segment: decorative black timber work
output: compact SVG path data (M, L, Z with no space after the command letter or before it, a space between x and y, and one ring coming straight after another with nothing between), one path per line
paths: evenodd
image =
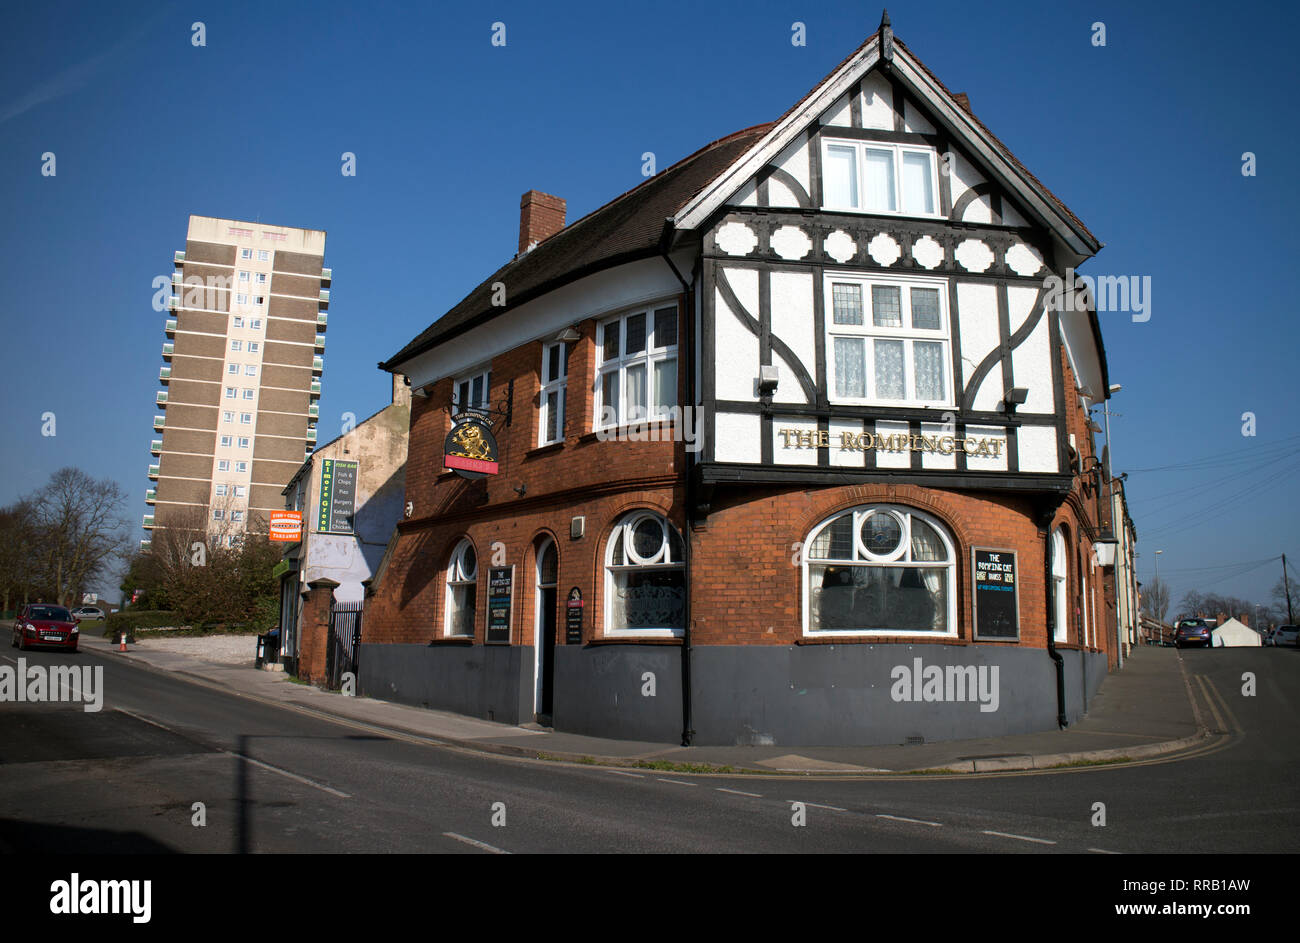
M714 266L714 282L724 302L736 316L738 320L758 338L762 338L762 327L759 321L740 303L731 286L725 272L721 266ZM817 402L817 388L801 361L783 341L775 337L770 337L771 349L784 359L794 373L809 404ZM714 359L709 363L717 363Z

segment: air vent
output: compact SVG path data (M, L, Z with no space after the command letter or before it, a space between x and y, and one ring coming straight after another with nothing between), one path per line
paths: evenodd
M584 536L585 530L585 516L576 516L571 519L570 538L575 540L580 539Z

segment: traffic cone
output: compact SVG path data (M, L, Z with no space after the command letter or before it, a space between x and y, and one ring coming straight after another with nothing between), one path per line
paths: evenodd
M120 635L120 643L119 652L127 652L126 641L126 633L123 631Z

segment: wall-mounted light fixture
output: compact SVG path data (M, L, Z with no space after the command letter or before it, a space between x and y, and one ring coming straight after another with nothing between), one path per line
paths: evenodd
M1027 400L1029 390L1024 387L1013 387L1005 393L1003 400L1003 410L1009 414L1014 414L1017 407L1024 404Z

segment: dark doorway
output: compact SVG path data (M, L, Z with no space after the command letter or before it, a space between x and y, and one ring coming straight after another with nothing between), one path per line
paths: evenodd
M537 568L537 605L538 617L537 626L539 650L539 672L540 676L537 723L547 726L551 726L553 710L555 652L558 615L557 596L557 577L558 563L555 542L548 539L539 550Z

